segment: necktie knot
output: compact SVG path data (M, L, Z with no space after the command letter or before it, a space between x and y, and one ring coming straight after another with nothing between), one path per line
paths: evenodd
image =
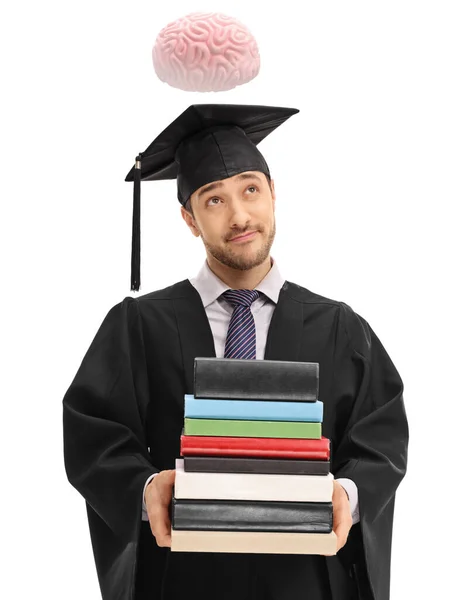
M223 296L234 308L238 306L249 307L261 294L256 290L242 289L235 290L229 289L222 294Z

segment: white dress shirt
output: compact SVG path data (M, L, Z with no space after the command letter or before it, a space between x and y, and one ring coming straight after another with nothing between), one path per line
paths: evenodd
M189 279L194 288L198 291L208 318L213 336L216 355L218 358L224 356L225 343L230 320L234 309L230 303L221 296L226 290L231 289L211 271L206 260L196 277ZM251 311L254 317L256 332L256 359L263 359L264 357L268 329L276 305L278 301L280 291L285 281L280 273L275 260L271 257L272 267L263 280L254 288L262 293L251 305ZM349 498L353 525L359 521L358 492L356 484L352 480L345 478L338 478L337 480L345 490ZM157 472L146 480L143 492L142 520L149 520L144 499L144 491Z

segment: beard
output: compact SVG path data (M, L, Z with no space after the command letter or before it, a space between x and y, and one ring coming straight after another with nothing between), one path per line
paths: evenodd
M206 248L215 259L223 265L236 270L245 271L249 270L262 264L267 259L275 237L276 231L275 220L272 229L257 252L251 256L247 256L243 253L238 252L229 246L226 247L210 244L203 236L201 232L200 235ZM261 233L263 231L258 227L248 228L253 229ZM240 235L240 232L234 232L234 236ZM241 232L243 235L245 232Z

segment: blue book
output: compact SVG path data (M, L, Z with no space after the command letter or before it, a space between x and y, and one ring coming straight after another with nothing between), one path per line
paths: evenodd
M206 419L251 420L280 421L323 422L323 403L318 400L314 402L241 400L211 399L199 399L190 394L185 394L185 417L189 418Z

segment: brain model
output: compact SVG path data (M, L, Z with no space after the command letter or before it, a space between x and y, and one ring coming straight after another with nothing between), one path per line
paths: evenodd
M206 92L215 91L225 91L250 81L258 74L260 66L259 52L255 39L246 27L235 19L221 13L204 13L196 12L172 22L160 31L152 51L153 66L159 79L173 87L188 91Z

